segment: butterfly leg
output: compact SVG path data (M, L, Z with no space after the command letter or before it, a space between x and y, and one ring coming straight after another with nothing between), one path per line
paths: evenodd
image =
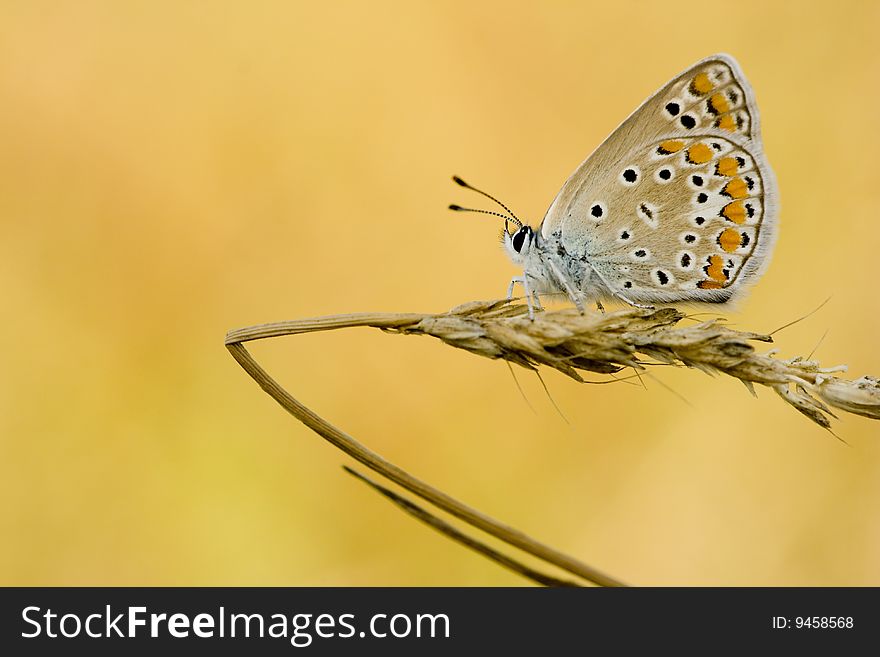
M537 291L532 291L532 297L535 309L539 311L543 311L544 309L541 303Z
M513 299L513 294L515 286L518 283L522 284L525 288L525 276L521 277L513 277L510 282L507 293L507 299L508 301Z
M629 305L637 308L649 310L654 310L656 306L643 304L634 301L630 299L621 293L612 290L612 294Z
M580 313L584 314L585 310L581 296L574 288L566 275L562 271L552 258L547 258L545 262L547 263L556 278Z
M524 290L524 294L528 307L528 311L530 320L534 320L535 310L535 305L532 300L533 294L536 298L536 293L533 293L528 281L528 276L525 272L521 280ZM539 309L542 309L539 303L538 305Z
M600 274L592 264L588 263L592 271L612 294L614 296L632 306L643 309L653 310L655 306L641 304L630 299L618 291L613 289L607 282L604 277Z
M528 308L530 319L534 319L535 308L540 311L544 309L539 300L537 292L532 290L529 284L527 275L525 274L521 277L513 277L508 288L507 300L512 300L514 288L517 283L522 285L524 289L524 295Z

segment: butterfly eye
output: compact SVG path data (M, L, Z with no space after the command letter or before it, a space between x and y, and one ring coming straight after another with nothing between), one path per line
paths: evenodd
M524 245L525 240L527 235L527 230L523 228L515 234L512 240L513 247L516 252L520 253Z

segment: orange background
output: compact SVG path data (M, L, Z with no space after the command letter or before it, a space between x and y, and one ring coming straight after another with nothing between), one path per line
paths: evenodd
M667 3L351 2L6 2L0 8L0 337L5 345L0 378L0 583L35 585L519 585L524 581L417 524L340 470L344 457L292 419L249 380L222 347L226 329L262 322L353 311L441 311L467 300L501 296L514 270L496 243L499 223L446 211L448 202L478 202L448 180L453 172L493 192L536 225L565 177L646 96L697 59L722 50L737 56L755 89L762 112L765 146L778 177L782 202L780 238L768 273L730 319L737 327L769 331L832 299L818 314L778 335L781 356L806 355L828 331L816 355L827 365L849 363L852 377L879 373L877 279L880 68L880 5L873 2L749 2L688 8ZM572 426L561 421L532 374L518 374L536 414L524 404L505 365L458 352L433 341L356 329L254 344L255 356L300 400L393 461L466 502L627 582L649 585L880 585L880 424L850 415L834 425L848 448L763 389L755 400L738 382L689 371L657 370L660 384L580 386L552 372L545 379Z

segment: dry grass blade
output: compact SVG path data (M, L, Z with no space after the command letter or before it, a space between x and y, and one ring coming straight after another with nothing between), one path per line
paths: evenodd
M450 345L487 358L501 359L535 371L542 366L553 368L580 382L582 372L613 375L628 366L637 372L650 364L679 365L738 378L752 393L756 384L772 388L786 403L828 430L833 409L880 420L880 380L869 375L854 381L833 376L846 367L821 368L817 361L800 358L781 360L756 352L754 342L773 342L769 335L734 330L714 320L683 327L678 324L686 315L673 308L649 310L631 308L614 312L580 314L574 309L540 313L531 321L526 306L508 301L478 301L465 304L443 314L387 313L341 315L267 324L230 331L226 337L227 348L244 370L286 410L342 451L398 485L473 526L531 555L600 586L622 586L621 582L576 559L550 547L462 503L395 466L332 425L297 401L260 367L241 343L266 338L351 327L371 327L403 334L432 336Z
M540 572L512 558L465 534L446 522L410 501L353 469L343 466L345 471L365 483L407 513L451 539L522 576L544 586L565 587L576 587L581 585L569 580L563 580Z
M583 380L579 371L610 374L626 367L640 369L651 363L686 366L711 373L718 372L739 379L750 389L755 384L771 387L786 402L824 428L830 428L830 417L835 417L829 407L880 420L880 381L869 376L853 381L836 377L834 373L845 371L845 366L822 368L817 361L800 358L781 360L772 357L772 353L759 354L753 343L773 341L770 335L734 330L715 320L687 326L678 326L685 315L674 308L647 310L634 308L607 313L579 313L574 309L540 313L530 321L525 306L497 301L468 303L442 315L426 315L416 324L386 328L404 333L430 335L451 345L488 358L504 359L528 368L551 367L579 381Z
M271 324L232 332L227 337L226 346L239 365L274 399L286 410L338 449L405 489L476 528L547 563L569 572L587 581L600 586L625 586L622 582L575 558L565 554L530 537L523 533L468 506L413 476L366 447L319 416L295 399L256 362L241 342L259 339L265 335L273 336L302 333L315 330L367 325L382 328L397 328L406 323L397 316L370 315L368 321L365 316L342 316Z
M772 353L759 354L753 342L773 342L771 335L733 330L714 319L685 327L678 324L686 315L673 308L650 310L631 308L614 312L580 314L574 309L538 313L533 321L528 318L526 306L506 301L469 302L443 314L368 314L344 315L263 325L229 332L227 344L262 338L347 327L368 326L411 335L429 335L455 347L488 358L501 359L536 371L541 365L555 369L576 380L583 381L580 372L613 374L625 367L640 369L651 363L681 365L712 373L719 372L738 379L751 389L754 384L770 387L786 402L818 424L828 429L833 414L828 407L880 420L880 380L867 376L854 381L833 376L847 369L842 365L823 369L817 361L801 358L786 360L774 359Z

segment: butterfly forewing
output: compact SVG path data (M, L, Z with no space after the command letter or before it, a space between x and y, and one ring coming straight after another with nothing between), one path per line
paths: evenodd
M775 234L775 184L761 147L758 116L750 88L732 58L720 55L702 61L663 87L622 124L571 176L548 211L541 229L543 237L560 236L569 254L585 258L613 290L634 301L726 301L746 280L758 273Z
M679 133L704 132L709 129L715 129L748 138L753 134L752 115L748 105L754 105L750 89L734 60L726 56L719 55L699 63L673 81L651 99L656 103L652 111L659 111Z

